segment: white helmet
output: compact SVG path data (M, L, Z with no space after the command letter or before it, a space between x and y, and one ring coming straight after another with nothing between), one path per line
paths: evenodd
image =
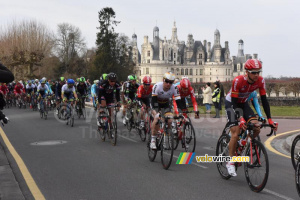
M172 72L170 71L165 73L163 78L166 79L173 81L175 80L175 74Z
M182 79L188 79L188 77L187 76L183 76Z

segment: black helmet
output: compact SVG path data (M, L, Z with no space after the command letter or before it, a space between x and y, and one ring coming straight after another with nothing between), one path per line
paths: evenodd
M107 75L108 79L108 80L115 81L117 80L117 75L114 73L112 72Z

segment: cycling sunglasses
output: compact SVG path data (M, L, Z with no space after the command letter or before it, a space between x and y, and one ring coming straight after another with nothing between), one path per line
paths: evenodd
M254 74L258 74L262 71L247 71L250 73L256 75Z
M145 84L145 83L142 85L149 86L151 85L149 84Z
M173 81L172 81L165 79L164 83L165 82L166 83L173 84L175 82Z

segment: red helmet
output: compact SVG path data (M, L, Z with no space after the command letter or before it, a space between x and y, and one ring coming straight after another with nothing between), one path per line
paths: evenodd
M180 87L182 88L186 88L186 89L190 87L191 85L190 81L188 80L190 79L185 78L181 80L180 83Z
M145 76L143 79L143 83L146 84L151 84L152 81L150 76Z
M260 61L256 59L248 59L245 64L244 66L245 70L260 70L262 69L262 65Z

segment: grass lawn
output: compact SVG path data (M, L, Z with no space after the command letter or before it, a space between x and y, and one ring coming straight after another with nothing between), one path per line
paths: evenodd
M271 106L271 115L274 116L299 116L300 118L300 106ZM198 109L199 107L200 114L202 114L206 112L205 106L199 106ZM215 109L213 105L211 108L211 114L215 114ZM223 109L220 114L223 115L225 115L224 105L223 104L222 109ZM261 105L261 109L263 113L264 117L266 117L266 116L263 110L263 108ZM254 111L254 109L252 106L251 107ZM191 108L189 109L193 110L193 108Z

